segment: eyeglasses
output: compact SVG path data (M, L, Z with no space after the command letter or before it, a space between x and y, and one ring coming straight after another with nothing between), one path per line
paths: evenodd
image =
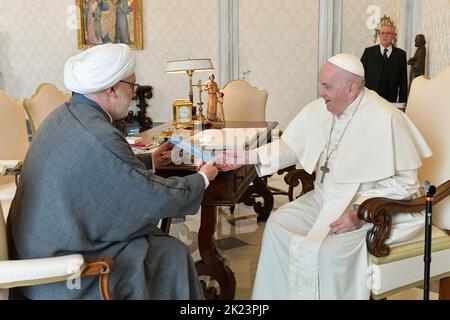
M129 82L127 81L121 80L118 82L122 82L128 84L129 84L134 93L136 93L140 85L136 83Z

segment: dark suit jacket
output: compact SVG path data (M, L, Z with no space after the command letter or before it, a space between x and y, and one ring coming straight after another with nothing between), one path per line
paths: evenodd
M388 77L389 85L389 91L388 96L384 97L387 100L391 102L407 102L407 73L406 52L401 49L393 47L393 50L389 59L389 73ZM379 93L382 68L382 53L381 55L380 45L376 45L365 49L361 59L365 70L366 87Z

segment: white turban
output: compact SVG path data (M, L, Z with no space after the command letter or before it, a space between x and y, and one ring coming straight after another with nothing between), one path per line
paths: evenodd
M329 62L338 67L344 70L364 78L365 74L364 68L360 60L355 56L347 54L338 54L328 59L328 63Z
M136 59L132 50L126 44L108 44L95 46L80 53L70 58L66 63L64 69L64 82L66 87L71 91L82 94L89 94L99 92L111 87L120 81L132 75L135 71Z

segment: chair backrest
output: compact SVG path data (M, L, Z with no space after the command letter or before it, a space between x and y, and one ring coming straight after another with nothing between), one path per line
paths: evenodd
M450 136L449 132L450 122L450 66L431 79L423 77L418 77L413 81L406 109L406 113L415 124L425 138L433 152L433 156L423 160L423 165L419 172L420 181L426 179L436 186L450 179ZM450 202L448 198L433 208L433 223L443 229L450 230Z
M35 133L41 124L50 112L54 110L54 109L70 99L70 95L62 92L54 84L44 83L39 85L34 95L30 99L25 99L23 104L28 116L33 133Z
M224 88L220 91L224 93L223 102L223 107L226 121L265 121L266 105L268 96L268 92L264 90L259 90L255 87L253 87L247 82L243 80L233 80L226 84Z
M3 218L3 213L1 205L0 206L0 261L4 260L8 260L7 240L6 235L6 229L5 222ZM8 290L6 289L0 289L0 300L4 300L8 299Z
M5 221L3 217L3 213L1 205L0 207L0 261L9 259L8 258L7 242L6 233L6 228Z
M26 152L27 152L29 145L25 114L20 102L12 99L4 92L0 89L0 159L11 160L24 160Z

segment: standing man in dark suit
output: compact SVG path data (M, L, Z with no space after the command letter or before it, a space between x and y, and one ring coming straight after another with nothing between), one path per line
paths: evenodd
M381 25L380 30L380 44L366 48L361 58L365 71L366 87L377 92L381 96L390 102L406 103L407 99L407 71L406 54L404 50L397 48L392 45L392 41L395 36L395 28L390 25Z

